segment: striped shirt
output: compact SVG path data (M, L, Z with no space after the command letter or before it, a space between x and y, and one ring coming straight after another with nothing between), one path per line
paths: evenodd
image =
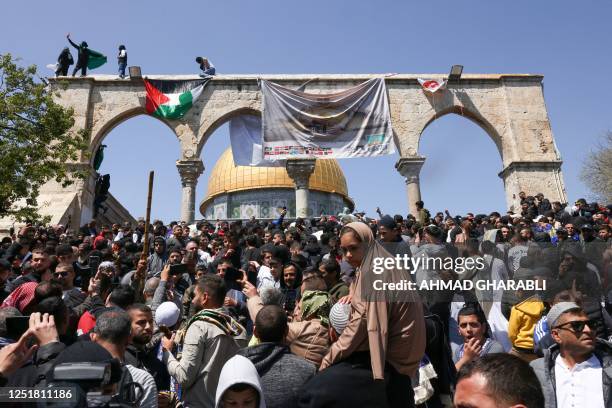
M547 322L547 317L545 314L537 323L534 329L533 339L534 343L534 346L540 343L541 339L549 333L549 328Z

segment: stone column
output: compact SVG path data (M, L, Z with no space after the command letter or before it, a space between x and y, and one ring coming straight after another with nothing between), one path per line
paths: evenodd
M199 159L195 159L191 160L178 160L176 163L181 179L182 187L181 220L190 223L194 222L195 217L195 192L198 179L204 169L203 162Z
M425 161L425 157L412 157L408 158L400 158L395 165L396 168L401 175L406 178L407 192L410 213L416 216L416 202L421 200L420 182L419 177L421 169Z
M296 195L296 217L300 217L303 218L308 217L309 187L309 179L315 168L315 159L289 159L286 164L286 169L289 176L295 183Z
M562 160L551 160L549 161L513 161L498 174L503 181L506 194L506 200L508 209L514 211L520 211L520 199L518 195L520 191L524 191L529 195L534 195L538 193L543 193L545 197L551 201L567 202L567 196L565 188L561 168Z

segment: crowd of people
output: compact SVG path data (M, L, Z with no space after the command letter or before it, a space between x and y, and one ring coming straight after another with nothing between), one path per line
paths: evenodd
M52 388L70 384L76 387L80 406L98 404L151 407L442 407L612 407L612 281L612 209L580 199L572 206L521 193L521 212L453 215L447 211L432 214L418 201L416 215L385 215L369 218L363 212L305 219L286 219L286 209L274 220L171 222L99 225L94 220L74 231L61 226L24 225L0 241L0 386ZM466 289L410 290L400 298L388 293L371 295L374 258L395 259L407 256L423 260L415 270L389 265L381 276L396 282L473 282L522 283L502 289ZM75 374L85 364L110 374L86 380ZM461 260L462 269L426 260Z

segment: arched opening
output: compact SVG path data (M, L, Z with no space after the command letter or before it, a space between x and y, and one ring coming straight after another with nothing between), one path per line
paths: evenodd
M151 215L151 220L158 219L167 222L180 219L181 191L181 182L175 161L180 158L180 144L173 132L162 121L147 115L136 115L123 120L119 124L113 123L110 131L96 142L107 146L104 150L104 159L98 171L99 175L110 174L110 193L134 218L145 217L149 171L153 170L155 174Z
M427 157L420 174L420 188L423 201L432 214L447 209L453 215L463 215L468 212L489 214L492 210L504 213L506 208L503 182L497 174L503 169L499 146L500 142L496 135L492 135L477 123L475 118L450 112L431 121L421 135L418 149L419 155Z
M383 156L342 159L338 160L346 178L349 194L355 204L355 211L364 211L368 217L377 218L376 207L380 208L383 214L400 214L404 216L408 213L408 205L405 180L394 167L399 158L399 150L395 154Z
M196 189L195 212L195 219L200 219L204 218L200 211L200 205L207 196L209 181L214 169L215 165L223 154L230 146L229 119L223 121L219 121L209 133L205 135L206 140L201 147L198 155L202 160L204 164L204 171L200 177Z

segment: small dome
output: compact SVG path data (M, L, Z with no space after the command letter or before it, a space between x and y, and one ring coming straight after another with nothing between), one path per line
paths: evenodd
M200 206L201 211L205 209L209 202L218 195L239 191L260 189L287 188L293 189L295 186L293 181L288 175L285 167L269 167L235 166L231 149L229 147L221 156L215 165L209 178L206 198L202 202ZM317 159L315 163L315 169L309 180L309 189L322 192L335 193L350 201L345 177L337 161L333 159Z

